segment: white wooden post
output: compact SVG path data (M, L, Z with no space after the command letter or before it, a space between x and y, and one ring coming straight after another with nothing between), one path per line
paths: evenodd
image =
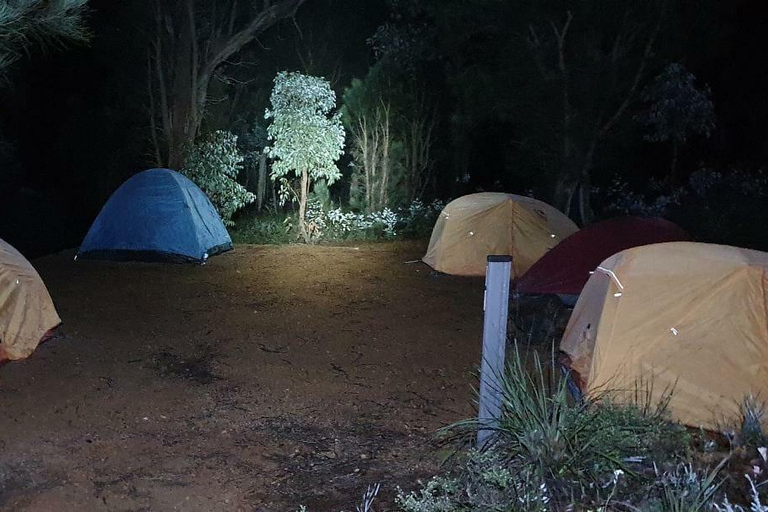
M478 447L484 446L492 435L501 412L502 393L499 378L504 371L510 285L512 257L505 255L489 255L487 259L484 305L484 322L481 369L480 374L479 407L478 417L479 425L477 440Z

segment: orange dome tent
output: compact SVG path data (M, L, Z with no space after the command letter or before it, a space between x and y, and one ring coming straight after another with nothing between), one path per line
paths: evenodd
M14 248L0 239L0 361L24 359L30 355L50 330L58 326L61 322L45 285L36 271L26 258Z
M514 276L521 275L549 250L579 228L565 215L550 205L528 197L502 193L477 193L461 197L449 203L441 213L434 227L427 252L422 260L437 271L455 275L485 276L487 255L512 255Z
M768 397L768 253L734 247L688 242L669 242L624 250L603 261L585 285L564 334L560 349L567 354L582 391L588 396L598 396L604 392L615 392L618 400L632 399L638 386L657 404L670 392L668 408L674 419L690 426L716 430L738 423L740 404L749 393L762 400Z

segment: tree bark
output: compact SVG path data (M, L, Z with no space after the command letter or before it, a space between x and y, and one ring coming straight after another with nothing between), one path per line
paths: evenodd
M259 212L261 212L266 194L267 178L267 173L266 156L262 150L262 152L259 157L258 177L257 186L257 208Z
M392 164L390 154L390 145L391 141L390 128L390 111L389 106L382 106L383 116L381 126L382 151L381 164L381 176L379 186L378 204L376 206L376 210L381 210L388 205L388 195L389 177L392 172Z
M663 6L642 40L628 26L632 17L628 7L609 52L605 58L613 79L609 81L606 91L594 98L596 115L590 129L584 133L580 133L586 123L576 121L583 113L575 108L573 98L578 92L578 76L572 72L574 65L567 60L566 46L568 39L575 36L568 34L575 17L568 11L564 22L559 26L550 21L555 53L547 64L550 45L546 45L536 28L531 25L529 41L537 67L543 81L558 80L560 87L561 118L559 122L562 131L556 140L560 161L555 183L554 204L569 216L574 215L582 225L590 224L594 215L590 204L591 184L591 174L598 144L606 138L622 118L636 97L649 61L665 15L665 9ZM623 65L622 60L636 48L639 52L638 60L632 64L629 82L622 90L618 90L616 76ZM575 213L573 199L577 201Z
M311 243L311 236L308 229L305 216L306 216L306 211L309 189L309 176L307 170L302 170L301 179L299 201L299 234L303 239L305 243Z
M238 0L212 2L204 15L197 12L198 0L152 0L155 7L155 26L153 79L156 104L162 128L162 159L165 166L177 169L183 166L186 154L199 132L208 99L208 87L213 76L219 66L262 33L283 19L292 17L305 0L264 0L247 18ZM222 3L226 7L223 13L216 12ZM238 25L237 19L245 19L244 24Z

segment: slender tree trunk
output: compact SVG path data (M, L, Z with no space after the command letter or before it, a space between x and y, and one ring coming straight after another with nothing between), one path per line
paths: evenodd
M570 217L571 213L573 199L578 185L577 181L573 179L571 173L564 173L559 176L555 185L554 204L557 208L565 214Z
M311 239L310 234L307 228L306 217L306 211L309 189L309 178L307 170L302 170L300 187L299 208L299 233L305 243L310 243Z
M594 213L591 206L591 183L589 174L585 174L580 181L578 190L579 212L579 219L582 227L591 224L594 219Z
M257 208L259 212L261 212L266 194L267 180L267 173L266 156L264 152L262 152L259 157L258 177L257 186Z
M381 126L382 132L381 136L382 142L381 175L378 205L376 209L380 210L388 205L388 196L389 176L392 172L392 165L390 155L390 112L389 107L384 107L383 110L384 115Z

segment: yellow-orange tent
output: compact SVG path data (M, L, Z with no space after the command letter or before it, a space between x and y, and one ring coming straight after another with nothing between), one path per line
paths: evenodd
M583 391L592 396L605 392L616 392L619 400L631 398L637 388L657 403L670 391L669 411L675 419L690 426L717 429L733 426L739 419L739 404L749 393L763 400L768 400L768 297L766 277L768 254L742 248L687 242L672 242L634 248L617 253L603 262L589 279L579 298L561 343L561 349L569 356L572 369L576 371Z
M460 275L485 275L488 255L512 255L514 276L522 275L543 255L563 239L578 230L577 226L565 215L550 205L528 197L502 193L477 193L461 197L449 203L441 213L433 229L428 249L423 261L439 272Z
M31 354L48 331L58 326L61 322L46 287L37 272L21 253L0 239L0 361L23 359Z

